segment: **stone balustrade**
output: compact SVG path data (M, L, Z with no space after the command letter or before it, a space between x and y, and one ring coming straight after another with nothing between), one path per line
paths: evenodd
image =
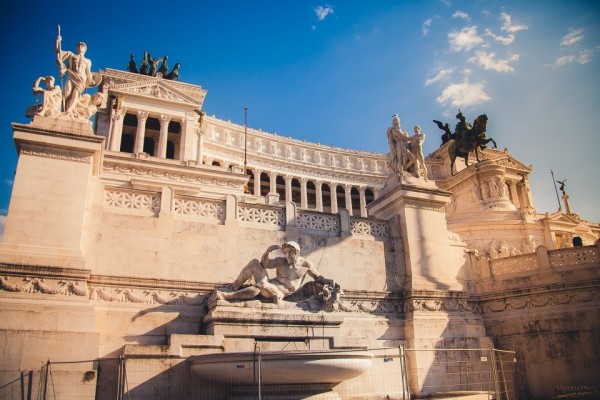
M575 267L595 266L598 267L600 263L600 243L595 245L553 250L549 250L542 246L538 247L536 253L525 254L521 255L490 260L489 265L492 278L506 278L517 275L533 275L545 272L559 271Z
M313 234L328 236L342 236L349 235L381 239L389 237L388 221L369 218L351 217L347 210L342 208L335 214L298 209L294 203L288 203L284 206L259 203L241 203L237 197L230 195L223 200L175 194L166 187L163 192L106 187L104 191L104 211L151 217L159 217L164 214L171 214L176 217L223 225L227 223L238 223L264 229L285 230L292 228Z

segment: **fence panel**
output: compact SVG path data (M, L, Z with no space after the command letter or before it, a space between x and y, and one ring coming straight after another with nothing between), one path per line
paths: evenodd
M242 399L301 399L316 396L320 399L350 400L365 399L412 399L441 396L467 395L472 399L515 400L516 357L514 352L492 349L409 349L402 347L395 348L307 351L251 352L239 353L241 358L227 358L229 353L215 354L217 360L200 356L186 358L163 356L129 355L114 359L61 363L48 362L40 370L23 372L20 377L0 387L0 400L66 400L71 399L122 400L149 399L172 400L203 399L209 400Z

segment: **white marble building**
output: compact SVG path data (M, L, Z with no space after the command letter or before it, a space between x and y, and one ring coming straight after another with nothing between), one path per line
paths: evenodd
M0 368L0 385L45 360L76 361L142 356L156 360L154 376L137 382L130 398L144 398L161 385L170 390L163 373L172 374L173 385L185 385L189 376L175 373L189 358L206 354L251 351L259 341L264 350L281 350L290 343L302 349L368 348L378 361L401 343L411 349L450 347L488 348L492 346L517 351L523 370L522 395L545 397L558 385L583 385L592 382L598 371L598 358L586 357L598 344L600 301L600 255L598 245L600 225L582 220L571 211L538 215L527 178L533 169L510 156L509 151L483 150L483 161L466 168L457 161L458 174L451 175L447 143L425 159L427 175L389 170L387 156L304 142L203 115L202 106L207 91L197 85L109 69L102 74L95 124L74 115L34 115L30 124L12 124L19 160L0 256L0 333L4 339ZM268 246L292 240L298 242L304 256L325 276L333 278L344 290L332 310L279 308L257 300L234 304L209 298L214 289L233 280L250 259L259 257ZM376 380L384 365L375 365L370 373L341 384L366 396L421 394L443 389L444 382L430 376L433 361L424 355L408 356L413 381ZM577 343L563 340L566 330L579 334ZM549 351L532 354L533 348L562 348L558 355ZM574 363L577 374L554 376ZM103 383L114 386L121 377L117 372ZM97 398L111 397L98 389ZM530 328L544 320L544 328ZM571 248L576 237L582 246Z

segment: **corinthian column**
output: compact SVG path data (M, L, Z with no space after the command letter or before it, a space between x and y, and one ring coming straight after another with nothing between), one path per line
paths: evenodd
M121 110L116 110L112 116L111 133L110 150L116 151L120 151L122 137L122 133L124 116L126 113L126 108Z
M316 189L316 207L317 211L322 212L323 212L323 205L322 190L322 186L323 182L319 180L318 179L315 183Z
M351 217L353 215L353 212L351 194L352 185L348 184L346 184L345 186L344 184L345 196L345 207Z
M149 114L148 112L138 111L137 114L137 127L133 153L136 154L142 153L143 151L145 132L145 125Z
M160 115L160 134L159 139L157 156L161 158L166 158L168 131L169 123L172 117L168 115Z
M331 213L335 213L334 214L338 213L337 191L337 189L338 185L334 182L333 182L329 184L330 188L331 198L330 196L331 208Z

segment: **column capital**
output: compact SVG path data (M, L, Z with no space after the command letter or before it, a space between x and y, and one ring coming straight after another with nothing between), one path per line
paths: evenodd
M172 117L171 115L162 114L161 113L160 118L161 123L167 123L171 121Z
M146 120L148 118L149 114L149 112L143 111L137 111L137 116L138 120Z
M343 188L348 192L351 191L351 190L353 186L352 184L343 184Z
M119 120L123 118L127 111L127 109L123 108L122 109L116 110L112 113L111 118L114 120Z

